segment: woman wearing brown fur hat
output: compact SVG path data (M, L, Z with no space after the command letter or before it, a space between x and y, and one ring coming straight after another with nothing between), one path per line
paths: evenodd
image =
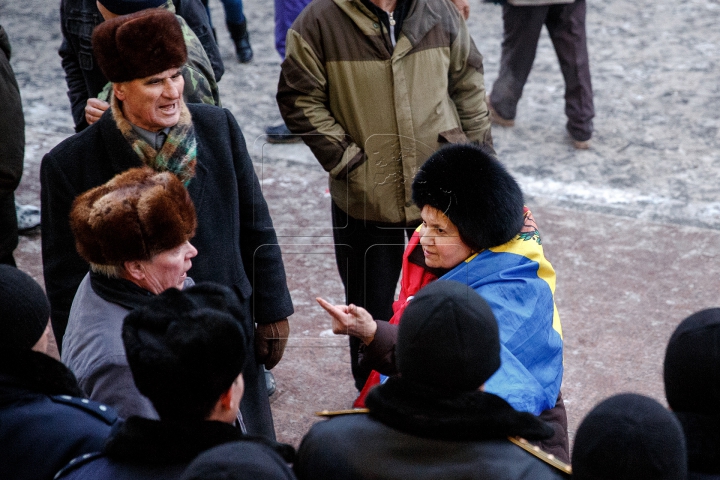
M522 192L518 184L493 155L483 148L471 145L452 145L435 152L419 170L412 184L413 201L421 208L422 223L408 243L403 259L400 297L393 305L394 315L389 322L374 320L367 311L354 305L332 305L321 298L317 301L332 315L334 333L357 336L362 342L360 364L375 369L355 405L362 406L369 389L382 381L382 375L396 375L395 350L398 323L405 308L420 289L436 280L452 280L470 286L486 300L497 319L500 331L502 366L486 383L485 390L502 398L517 410L546 418L555 427L555 435L542 446L562 460L569 461L566 417L563 403L559 395L563 372L563 344L559 317L554 304L555 272L544 255L539 233L532 214L524 205Z
M133 415L156 418L157 414L148 399L140 394L135 386L126 358L121 336L122 322L129 311L144 305L153 297L170 288L182 289L195 283L186 275L198 250L188 241L194 236L197 221L194 206L182 182L171 172L158 173L149 168L135 168L118 175L104 185L91 189L76 199L71 210L70 220L78 252L91 265L91 271L84 278L73 301L67 330L63 339L62 360L77 376L79 385L89 397L115 407L123 418Z

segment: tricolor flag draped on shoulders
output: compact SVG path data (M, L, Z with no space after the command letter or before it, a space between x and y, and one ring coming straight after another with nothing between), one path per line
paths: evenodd
M438 279L424 267L407 260L413 250L419 247L419 229L415 232L404 254L400 297L393 307L395 313L390 322L397 324L406 306L419 289L432 281L456 281L470 286L488 302L498 322L501 344L501 368L485 383L485 390L504 399L517 410L538 414L555 406L559 394L563 372L563 344L560 320L554 301L555 271L545 257L540 236L531 212L525 207L525 223L519 234L506 244L488 249L473 255ZM355 403L356 407L363 406L365 397L370 388L380 382L380 375L374 371Z

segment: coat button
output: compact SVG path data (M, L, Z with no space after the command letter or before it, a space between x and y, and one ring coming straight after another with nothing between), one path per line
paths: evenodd
M379 29L379 24L377 23L373 23L373 27L377 29L378 27Z

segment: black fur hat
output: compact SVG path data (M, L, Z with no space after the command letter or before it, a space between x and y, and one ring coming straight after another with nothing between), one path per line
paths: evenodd
M500 343L497 322L492 311L484 299L468 286L457 282L438 280L421 289L408 305L401 318L396 348L396 359L397 367L403 379L445 391L459 392L477 390L500 366Z
M443 148L434 153L419 170L412 184L413 200L421 210L426 204L443 212L458 229L463 242L476 252L507 243L520 231L524 222L523 211L524 203L522 191L515 180L489 150L470 144L454 144Z
M108 80L115 83L124 82L157 74L172 68L178 68L185 64L187 57L187 50L181 27L175 15L166 9L151 8L131 14L120 16L104 21L94 29L92 37L93 53L102 72Z
M242 307L236 294L226 287L211 283L202 283L184 290L169 289L154 298L144 307L131 312L124 320L122 335L128 361L137 389L150 400L162 419L205 419L222 394L229 388L243 369L247 355L252 353L249 342L253 335L246 325L247 310Z
M664 379L666 398L673 411L712 415L717 415L720 409L720 308L711 308L694 313L679 324L668 343L664 363Z

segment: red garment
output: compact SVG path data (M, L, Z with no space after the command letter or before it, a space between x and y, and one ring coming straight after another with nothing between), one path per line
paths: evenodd
M401 279L401 289L398 300L393 303L393 316L389 321L390 324L399 324L400 318L412 297L423 287L433 281L439 278L435 275L421 266L409 261L408 257L418 245L420 240L419 230L416 230L410 239L403 255ZM373 370L370 375L358 397L353 404L353 408L365 408L364 401L370 389L380 383L380 374Z

